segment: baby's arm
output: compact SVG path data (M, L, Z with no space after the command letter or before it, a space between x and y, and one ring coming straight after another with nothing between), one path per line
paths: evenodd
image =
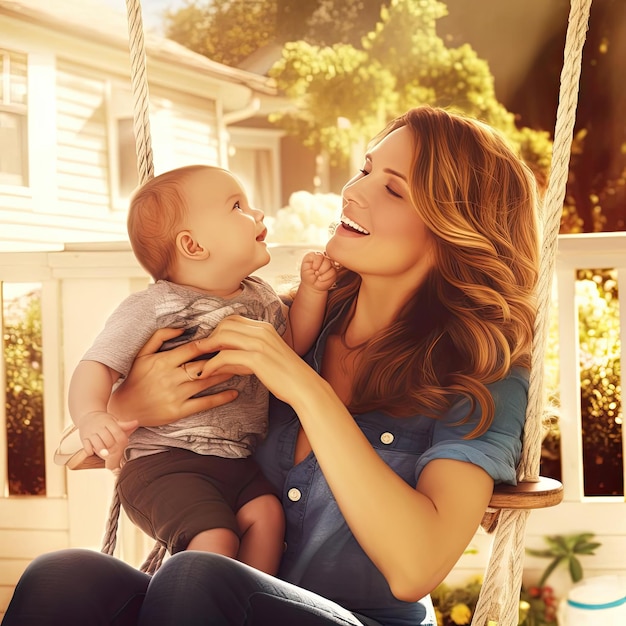
M318 337L322 324L329 290L333 285L336 279L336 268L331 260L321 252L309 252L304 256L301 266L301 281L288 313L287 328L283 338L298 354L303 355L308 351Z
M85 450L89 455L97 454L103 458L108 457L109 453L122 451L128 443L127 430L134 430L135 426L128 428L121 426L117 419L108 412L107 408L113 385L119 377L119 373L100 363L93 361L81 361L76 368L70 382L68 398L69 411L72 419L79 429L81 441Z

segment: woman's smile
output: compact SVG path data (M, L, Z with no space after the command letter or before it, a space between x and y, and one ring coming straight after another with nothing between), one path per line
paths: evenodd
M343 213L341 216L341 221L340 225L345 229L351 232L363 235L368 235L370 234L368 230L353 220L348 217Z

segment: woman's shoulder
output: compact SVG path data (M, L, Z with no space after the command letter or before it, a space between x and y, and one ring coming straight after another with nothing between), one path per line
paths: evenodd
M494 406L494 413L492 422L489 430L501 428L503 424L515 431L523 426L528 402L529 374L528 368L514 367L503 378L485 385L492 398ZM469 417L468 412L473 405L468 397L462 396L436 421L443 426L456 426L455 430L462 431L465 437L477 424L480 418L480 406L475 405Z
M517 366L512 368L506 376L496 381L486 385L489 390L492 394L497 393L506 393L510 391L521 390L528 393L530 374L529 369Z

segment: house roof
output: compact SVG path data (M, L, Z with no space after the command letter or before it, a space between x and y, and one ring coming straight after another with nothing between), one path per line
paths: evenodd
M50 27L77 37L92 41L97 41L118 48L128 49L128 24L125 12L108 6L94 0L56 0L48 3L41 0L0 0L0 13L26 21ZM230 67L216 62L156 33L149 29L144 29L144 36L146 55L151 58L185 67L204 74L209 77L245 86L259 93L272 96L277 94L273 81L267 77L243 69Z

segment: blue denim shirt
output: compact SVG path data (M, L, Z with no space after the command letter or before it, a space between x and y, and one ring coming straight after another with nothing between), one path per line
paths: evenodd
M358 544L341 513L313 453L294 466L294 455L299 426L298 418L290 406L271 397L269 434L255 455L267 477L280 491L286 516L286 548L279 572L281 578L333 600L351 611L373 618L385 626L410 626L436 624L430 597L414 603L400 601L393 596L385 579ZM473 440L462 439L476 424L474 418L462 425L454 424L467 413L467 401L459 402L437 420L417 414L411 417L395 418L378 411L356 415L355 419L371 444L384 461L410 485L415 486L422 470L429 461L438 458L456 459L479 465L497 482L515 483L515 469L521 453L521 440L527 402L528 374L527 370L515 369L507 378L489 386L496 407L494 423L485 434ZM305 359L319 373L327 332L323 332L314 349Z

